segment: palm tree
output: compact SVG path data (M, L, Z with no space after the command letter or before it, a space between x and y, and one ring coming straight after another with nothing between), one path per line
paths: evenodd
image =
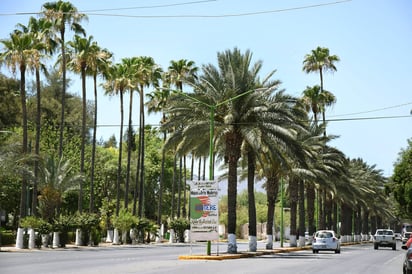
M108 71L111 61L112 53L105 49L100 48L97 44L97 42L93 42L91 46L90 51L88 63L88 73L92 75L93 79L94 91L94 117L93 128L92 151L91 165L90 178L90 199L89 208L90 212L94 212L94 174L95 168L96 146L97 119L97 112L98 108L97 99L97 77L100 72L103 78L107 77Z
M106 83L104 85L107 94L112 95L119 95L120 99L120 115L121 113L120 122L120 132L118 164L117 170L116 193L116 216L118 216L120 209L120 189L122 165L122 154L123 132L124 111L123 106L123 95L126 90L134 88L129 76L129 71L123 64L119 63L109 68L109 71Z
M73 31L77 34L83 34L85 37L85 31L79 23L83 20L87 20L87 16L85 14L79 13L76 7L72 3L59 0L60 1L54 2L46 2L43 6L43 13L44 17L52 23L54 28L56 32L59 36L57 39L60 44L61 50L62 91L61 105L62 109L61 110L60 133L59 140L59 156L61 157L63 153L63 136L65 116L65 109L66 87L66 65L67 57L65 51L65 41L66 25Z
M33 66L35 70L36 86L36 99L37 104L36 109L36 125L35 148L35 154L40 155L40 146L41 124L41 92L40 69L46 71L41 61L45 57L43 53L53 53L56 46L55 42L50 37L51 23L42 18L38 20L31 16L27 27L21 24L17 26L21 29L15 31L26 33L30 33L33 35L34 49L32 58ZM35 217L37 213L37 193L38 171L39 162L35 160L34 166L35 178L33 182L32 199L32 213Z
M337 55L330 55L329 48L318 47L314 50L312 50L312 53L305 56L303 63L303 70L307 73L315 72L315 73L319 72L320 80L320 94L322 94L321 106L321 110L323 117L323 123L325 123L325 107L334 104L336 100L332 93L327 92L325 93L323 82L323 73L329 71L333 72L337 70L335 64L335 63L341 61ZM326 127L324 134L326 137Z
M307 73L315 72L315 73L319 72L320 77L320 81L321 93L323 92L323 73L329 71L333 72L337 70L335 64L335 63L341 61L337 55L330 55L329 48L318 47L314 50L312 50L311 54L307 54L304 59L303 64L303 70Z
M40 192L39 201L40 215L46 220L50 222L57 216L60 214L60 208L62 201L62 196L64 192L71 190L76 189L79 181L83 181L84 179L83 175L79 173L80 174L73 173L70 161L62 158L58 159L52 155L44 159L40 158L40 178L39 182Z
M144 130L145 126L144 101L144 88L152 85L158 88L158 82L161 78L162 69L157 65L152 57L142 56L136 58L136 64L134 67L134 79L136 79L136 86L139 93L140 99L139 131L139 140L138 157L136 175L136 185L139 185L139 195L138 216L143 218L144 200L144 140L145 134Z
M0 55L0 64L3 64L10 68L14 74L18 68L20 72L20 95L22 115L22 127L23 131L22 144L22 151L23 158L28 151L28 137L27 118L26 95L26 82L25 77L26 69L32 65L32 57L36 55L37 51L35 48L33 34L29 33L13 32L15 33L10 33L10 38L7 40L1 40L0 42L3 44L4 50ZM27 214L27 203L26 199L27 195L27 178L23 174L22 182L20 206L20 218L24 218Z
M183 83L186 81L192 81L197 80L198 67L196 67L194 61L189 61L186 59L182 59L175 61L171 59L168 69L168 79L169 84L175 85L178 91L181 92L183 91ZM177 216L180 217L180 211L181 205L180 207L181 187L181 181L179 178L178 182L178 193L177 212ZM182 174L178 177L182 179ZM187 187L185 185L184 189ZM181 164L180 169L181 171ZM175 182L172 183L175 184Z
M228 253L237 253L236 238L236 208L237 186L237 167L241 154L241 147L244 140L250 145L256 144L252 139L265 140L264 136L277 136L290 137L290 132L281 129L276 124L272 125L273 119L271 112L276 111L267 102L274 87L263 89L258 88L258 74L260 70L260 63L251 64L252 55L250 51L243 53L236 47L233 51L229 50L218 54L218 68L211 64L202 66L202 74L197 82L193 83L194 93L189 94L191 98L177 94L171 98L171 106L167 113L173 114L173 118L164 125L165 129L177 128L168 139L166 146L178 145L178 153L183 153L192 150L200 144L208 144L210 135L210 108L214 105L214 114L213 118L214 128L214 146L219 148L218 152L228 165L228 228L229 238ZM259 137L255 132L262 132L264 137ZM274 142L275 138L269 138L267 142ZM278 116L274 115L277 119L282 119L283 115ZM285 117L285 122L290 118ZM275 134L278 129L279 133Z
M127 155L126 178L125 187L124 204L124 208L128 208L129 190L130 180L131 158L132 151L135 146L135 143L133 133L132 123L133 107L132 109L133 103L133 93L136 88L129 88L129 116L128 120L127 143ZM137 66L137 58L123 58L122 63L125 67L128 72L128 76L131 82L133 82L136 80L134 78L135 66Z
M88 39L75 35L74 40L68 42L69 46L71 47L68 54L70 58L68 65L73 71L80 73L82 82L82 119L81 142L81 150L80 169L80 173L84 174L85 170L84 166L85 160L86 128L87 110L86 85L86 81L87 71L89 65L90 57L93 53L92 54L93 37L89 35ZM83 207L83 187L81 183L79 190L79 194L78 209L81 214Z
M164 110L165 110L170 95L170 91L168 81L165 81L167 73L164 73L163 79L163 88L155 90L153 92L146 95L149 99L149 100L146 104L148 108L148 113L156 113L160 111L162 112L162 118L160 122L161 126L165 123L167 118ZM162 201L163 197L163 193L165 166L165 149L162 149L161 170L159 181L158 209L157 214L157 224L161 225ZM163 143L166 143L167 132L163 130ZM133 214L137 213L136 212L136 208L135 203L133 209Z

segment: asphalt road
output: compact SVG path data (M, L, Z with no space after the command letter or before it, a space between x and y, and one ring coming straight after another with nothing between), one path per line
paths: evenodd
M194 245L183 244L177 245L166 244L158 245L116 246L103 247L45 250L32 250L13 252L0 252L0 274L40 273L60 273L64 274L71 273L157 273L163 273L172 274L176 273L217 274L222 273L226 274L235 273L280 273L285 274L292 273L379 274L391 274L402 273L402 263L405 250L401 250L399 242L396 252L389 248L381 248L375 251L372 244L355 245L342 247L340 255L327 251L314 254L309 250L285 253L265 255L248 258L234 259L217 261L209 260L178 260L179 255L204 254L205 248L204 244ZM224 253L228 247L224 244L219 244L219 252ZM247 244L238 244L238 250L247 250ZM218 252L215 244L212 248L212 253ZM259 245L264 247L264 242Z

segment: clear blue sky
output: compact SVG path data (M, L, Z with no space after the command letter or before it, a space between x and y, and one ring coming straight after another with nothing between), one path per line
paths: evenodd
M275 78L282 81L282 86L289 94L300 96L305 87L319 84L319 76L315 74L306 75L302 70L302 62L305 56L318 46L330 48L330 53L339 56L341 60L337 65L337 72L324 75L324 87L337 96L337 103L327 111L327 119L341 119L329 122L327 132L341 137L331 143L351 158L361 158L369 164L383 170L383 175L390 176L395 162L401 149L407 147L407 139L412 138L412 73L410 67L412 63L412 0L356 0L348 1L302 0L275 1L259 0L250 1L228 0L206 1L175 0L107 1L88 1L72 0L73 4L81 11L86 11L89 15L88 22L83 23L88 35L92 35L99 44L113 52L117 62L120 58L146 55L154 58L165 70L171 60L186 59L195 61L198 66L208 63L216 64L216 53L237 47L243 50L250 49L253 53L254 61L263 60L262 76L273 69L277 70ZM17 23L27 24L29 15L3 15L21 12L39 12L44 1L22 0L2 0L0 7L0 39L7 38ZM102 95L99 99L99 111L98 124L103 125L119 125L118 111L119 105L117 98L109 98ZM118 135L118 127L100 127L97 134L105 139L114 134ZM69 92L80 94L79 76L69 75L76 81ZM159 116L152 116L147 119L147 123L158 124ZM134 108L134 121L138 121L138 106L137 99ZM132 17L91 15L91 13L119 15L127 15ZM403 118L357 119L362 118L390 117L407 116ZM92 88L87 95L92 99Z

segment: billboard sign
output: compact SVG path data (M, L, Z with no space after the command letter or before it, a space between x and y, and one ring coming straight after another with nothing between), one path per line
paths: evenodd
M192 181L190 184L190 241L209 240L219 240L218 228L219 224L218 213L218 185L217 181Z

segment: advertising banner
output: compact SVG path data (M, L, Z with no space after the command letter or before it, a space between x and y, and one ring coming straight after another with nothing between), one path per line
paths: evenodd
M218 228L219 223L218 214L218 185L217 181L192 181L190 184L190 241L217 240L219 239Z

